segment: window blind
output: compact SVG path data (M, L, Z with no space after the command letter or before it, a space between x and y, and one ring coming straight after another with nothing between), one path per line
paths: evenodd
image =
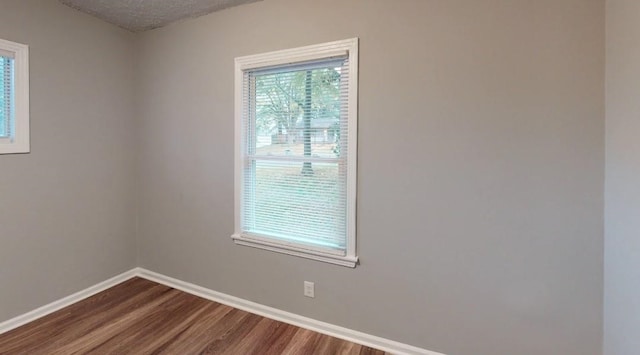
M241 221L243 234L270 239L281 243L298 245L313 250L345 256L348 230L347 207L348 112L349 58L345 55L305 63L244 71L243 76L242 114L243 118L242 147L243 151L242 212Z
M10 53L2 51L0 54L0 138L8 138L12 136L12 121L14 101L13 85L14 59Z

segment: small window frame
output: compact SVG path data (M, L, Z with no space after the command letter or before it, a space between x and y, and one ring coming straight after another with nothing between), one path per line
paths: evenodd
M30 116L29 93L29 47L26 45L6 40L0 39L0 52L10 53L14 60L13 90L14 96L14 104L11 110L14 112L12 126L13 128L11 136L0 138L0 154L7 154L30 153Z
M235 219L235 230L232 238L236 244L277 252L353 268L358 264L358 258L356 251L356 201L357 179L357 136L358 102L358 38L350 39L241 57L235 58ZM347 232L346 237L346 246L344 254L319 250L294 243L242 233L242 211L244 171L244 165L243 108L243 80L245 72L333 58L346 55L349 59L349 70L347 98L348 106L347 118L348 124L348 143L346 209Z

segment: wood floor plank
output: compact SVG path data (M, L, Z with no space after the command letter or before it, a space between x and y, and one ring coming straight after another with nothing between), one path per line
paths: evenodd
M0 336L0 354L27 354L31 355L48 354L257 354L383 354L384 352L317 333L226 306L141 278L133 278L107 290Z
M137 317L129 324L127 333L119 332L94 347L90 352L101 353L109 352L118 353L151 353L155 350L162 347L168 338L172 338L191 324L201 315L218 306L203 299L196 299L192 296L177 291L177 295L155 308L151 309ZM179 303L184 307L165 307L166 303ZM155 329L150 333L148 329ZM162 337L155 336L162 333Z
M75 339L83 338L91 331L110 323L116 318L145 303L154 295L170 291L172 288L152 283L142 279L134 279L126 282L66 308L0 336L0 353L36 353L49 354ZM21 336L16 339L9 335L19 333Z

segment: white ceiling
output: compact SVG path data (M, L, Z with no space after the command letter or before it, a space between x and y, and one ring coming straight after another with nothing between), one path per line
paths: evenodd
M182 19L197 17L226 8L262 0L59 0L64 4L78 10L89 14L128 30L135 32L139 32L157 28Z

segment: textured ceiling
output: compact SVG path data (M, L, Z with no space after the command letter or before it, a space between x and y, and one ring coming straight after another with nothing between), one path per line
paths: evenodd
M182 19L200 16L219 10L230 7L262 0L59 0L64 4L80 11L84 12L121 27L134 32L139 32L157 28Z

